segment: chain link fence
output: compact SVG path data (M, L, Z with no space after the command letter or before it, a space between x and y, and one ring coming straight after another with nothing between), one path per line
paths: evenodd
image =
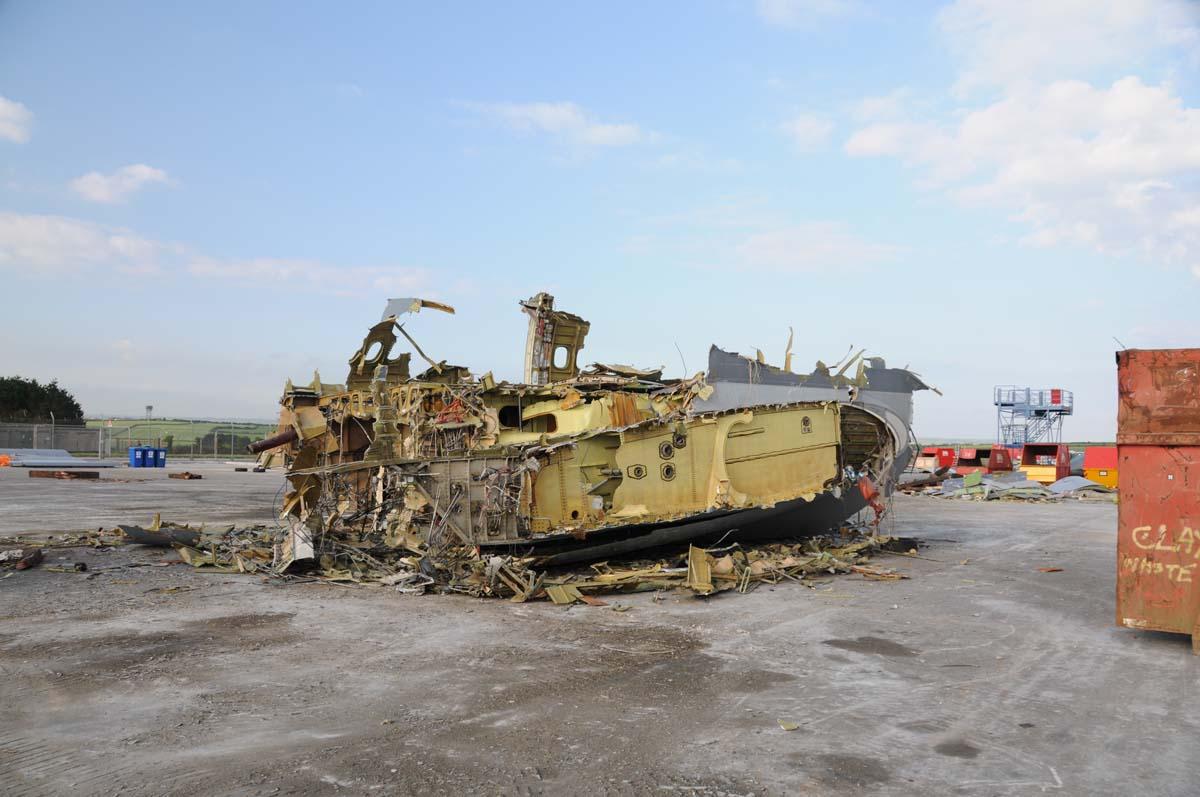
M64 449L71 452L101 457L107 456L107 436L104 429L97 429L71 425L53 424L0 423L0 448L53 449Z
M246 449L248 444L273 432L273 427L266 429L260 425L235 422L191 421L173 422L166 426L160 422L117 421L110 425L88 427L47 423L0 423L0 448L37 449L62 449L81 456L104 458L126 458L129 447L148 446L166 449L169 456L199 458L252 459Z

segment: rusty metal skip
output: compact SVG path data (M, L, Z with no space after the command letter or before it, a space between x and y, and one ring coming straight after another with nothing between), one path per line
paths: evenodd
M1119 403L1118 408L1118 521L1116 619L1118 626L1190 634L1194 653L1200 654L1200 509L1200 349L1126 350L1117 353Z

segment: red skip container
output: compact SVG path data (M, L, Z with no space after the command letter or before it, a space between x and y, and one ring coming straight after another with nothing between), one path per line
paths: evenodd
M1118 520L1116 622L1125 627L1190 634L1194 653L1200 653L1200 349L1165 350L1127 350L1117 353L1119 403L1118 410Z

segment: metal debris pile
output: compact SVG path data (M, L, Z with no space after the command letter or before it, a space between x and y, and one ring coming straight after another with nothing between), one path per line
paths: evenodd
M11 577L17 572L38 568L52 572L68 572L81 573L89 571L85 562L72 561L66 556L59 555L56 560L66 562L65 566L46 564L48 551L64 551L74 548L89 548L98 552L110 550L126 543L127 537L118 529L107 530L100 528L93 531L5 536L0 536L0 579Z
M239 573L271 572L275 550L272 539L276 532L265 524L239 527L232 525L210 530L204 525L194 526L163 521L157 513L150 525L144 527L121 525L116 528L129 543L176 548L183 561L196 567L210 566Z
M304 570L273 566L279 546L288 544L291 536L263 526L214 529L162 522L157 516L149 527L120 526L131 543L174 547L187 564L229 572L254 573L285 579L380 585L407 594L421 594L427 591L504 598L517 602L548 599L557 604L598 603L594 595L684 589L702 597L725 591L749 592L760 584L792 581L810 585L809 578L826 575L856 573L873 580L896 580L908 577L892 569L869 565L871 555L883 552L915 553L915 541L847 530L838 536L813 537L796 542L749 545L736 544L707 549L691 545L677 553L654 559L623 559L573 567L541 568L538 557L482 554L476 547L447 546L433 554L428 549L403 549L324 534Z
M86 547L101 550L124 544L127 539L119 529L108 529L98 528L93 531L55 533L30 535L0 536L0 548L21 547L36 547L46 549L71 548Z
M711 385L703 373L680 379L663 378L663 370L600 362L583 368L578 359L591 325L580 317L554 308L553 296L540 292L519 305L528 318L523 382L512 383L428 356L414 340L401 318L427 308L453 314L450 306L415 298L392 300L351 356L344 384L325 383L316 373L308 386L285 383L277 433L248 446L263 467L283 465L286 483L278 515L287 532L271 542L271 567L282 572L337 571L352 580L372 571L399 578L411 590L438 583L483 592L508 579L513 593L529 593L531 584L492 562L545 554L539 566L612 557L738 530L759 539L832 529L889 494L895 472L911 453L906 419L890 407L858 400L863 391L910 393L924 384L912 375L850 351L834 370L821 363L813 374L791 374L789 353L783 370L714 349L729 380ZM261 565L257 552L226 557L222 564L243 568ZM759 391L738 380L744 377L782 389ZM414 376L411 365L416 356L430 367ZM205 554L219 565L220 549ZM406 560L422 562L417 571Z
M979 501L998 500L1034 502L1050 502L1072 499L1082 500L1093 499L1115 501L1116 491L1098 483L1078 476L1070 476L1048 485L1028 479L1022 472L988 474L981 472L973 472L961 477L948 477L932 485L912 484L923 489L910 489L905 492L937 497Z
M871 553L894 549L906 543L891 537L868 537L849 543L819 536L800 543L778 543L747 547L738 544L718 549L706 549L690 545L686 554L667 561L643 561L616 565L607 562L590 565L590 572L575 572L541 579L541 591L556 604L569 604L578 601L595 605L594 594L686 589L701 597L727 591L750 592L760 584L792 581L811 586L810 577L855 572L874 580L898 580L908 577L890 568L880 568L867 564ZM521 592L513 594L512 601L541 597L540 593Z

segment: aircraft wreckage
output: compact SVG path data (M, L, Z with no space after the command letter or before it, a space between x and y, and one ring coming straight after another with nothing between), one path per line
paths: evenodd
M767 539L827 532L870 504L877 513L916 449L910 432L913 391L929 388L916 374L858 354L833 369L820 364L808 375L791 373L790 340L783 368L712 347L708 373L678 380L623 365L577 366L590 324L576 315L555 309L553 296L541 293L519 304L529 317L522 384L507 383L429 358L400 320L422 309L454 313L451 307L422 299L394 299L351 357L346 384L322 383L318 374L308 386L285 385L278 434L249 446L263 465L284 464L288 486L280 514L288 529L275 549L276 570L324 555L326 539L361 550L408 550L423 557L427 573L447 551L470 551L477 560L504 555L522 555L541 567L592 560L669 543L722 539ZM414 376L410 372L414 354L429 366ZM394 353L400 335L413 350Z

